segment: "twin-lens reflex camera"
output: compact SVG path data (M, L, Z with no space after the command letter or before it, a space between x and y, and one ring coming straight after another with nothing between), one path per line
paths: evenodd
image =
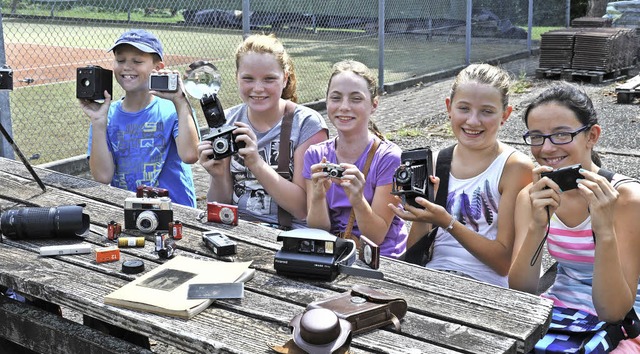
M219 90L221 85L221 76L216 67L211 63L204 61L198 61L189 65L188 75L184 83L185 89L189 95L200 100L201 107L208 125L210 129L210 133L202 137L202 141L207 140L212 142L213 153L208 157L216 160L223 159L236 153L245 146L244 142L236 142L233 132L238 127L226 125L226 118L221 104L217 96Z
M158 230L169 231L169 225L173 220L173 213L171 200L169 197L147 198L130 197L125 199L124 204L124 225L125 229L137 229L144 233L152 233Z
M106 90L110 96L113 96L113 74L112 70L107 69L97 66L90 65L86 67L77 68L76 83L76 96L78 99L97 100L104 100L105 98L104 91Z
M400 196L405 203L418 208L424 208L415 201L415 197L422 197L430 201L434 201L434 187L432 182L430 181L429 176L434 174L433 167L432 153L429 147L425 148L417 148L401 152L401 164L395 172L393 177L392 194Z

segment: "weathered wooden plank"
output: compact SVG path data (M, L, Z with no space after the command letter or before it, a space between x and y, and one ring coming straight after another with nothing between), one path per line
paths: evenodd
M389 283L378 282L355 277L341 277L334 283L304 281L314 287L345 291L353 283L371 282L374 286L392 287L403 296L415 293L415 299L409 299L411 311L419 316L442 321L438 330L447 334L446 323L451 322L462 324L464 328L487 331L518 340L518 344L521 351L537 339L539 334L548 322L550 309L537 298L530 295L507 291L450 275L428 270L418 271L403 262L396 262L383 259L382 268ZM201 211L192 208L176 207L173 214L184 223L185 238L177 243L181 250L211 256L211 252L202 245L201 230L214 229L221 230L239 242L238 254L235 258L239 260L253 260L255 268L273 275L273 254L280 246L275 240L278 231L242 221L237 227L200 222L197 218ZM43 169L47 184L52 183L55 188L48 188L47 193L42 193L35 184L27 184L27 189L32 189L29 202L38 205L58 205L60 200L97 204L91 214L94 233L90 242L100 243L104 233L104 226L110 220L122 218L122 200L133 193L113 188L90 181L78 183L77 178ZM150 250L146 249L122 249L123 253L162 263ZM18 175L24 168L15 162L8 167L0 163L0 170ZM301 297L297 300L291 293L286 295L303 305L313 300L299 293ZM251 291L264 291L250 282L247 287ZM269 297L277 297L277 291L272 292L268 289ZM451 340L445 338L442 345L448 345ZM294 283L291 288L299 287L301 283ZM450 281L457 281L456 286L452 287ZM68 188L80 184L83 188ZM0 178L0 190L3 182ZM96 203L95 199L104 202ZM462 288L459 281L464 282ZM99 193L97 198L94 193Z
M81 268L56 259L37 257L31 252L0 244L0 282L19 291L47 301L66 306L82 313L106 322L140 333L190 352L209 352L218 351L240 353L255 353L266 352L266 341L285 342L289 337L278 324L244 316L240 314L214 307L207 310L211 315L188 320L156 315L108 306L103 303L104 296L125 284L124 280L96 275ZM194 335L203 339L199 342L191 340ZM24 262L15 262L19 258Z
M44 354L71 353L116 354L128 353L151 354L152 352L123 340L104 334L98 331L29 305L4 297L0 297L0 318L2 318L2 326L0 326L0 336L31 350Z

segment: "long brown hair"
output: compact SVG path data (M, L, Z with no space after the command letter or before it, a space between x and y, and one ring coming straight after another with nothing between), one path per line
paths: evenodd
M344 72L352 72L361 77L366 81L368 90L370 94L372 103L378 98L379 94L377 80L369 68L364 64L360 62L352 60L344 60L334 64L327 88L326 96L328 94L332 79L338 74ZM380 140L385 140L384 136L380 131L372 119L369 119L369 130L375 134Z
M287 83L280 97L293 102L298 102L297 91L297 82L293 62L291 58L280 41L272 34L267 35L263 34L255 34L246 38L238 47L236 51L236 69L238 71L240 59L245 55L249 53L269 54L273 55L283 71L288 77Z

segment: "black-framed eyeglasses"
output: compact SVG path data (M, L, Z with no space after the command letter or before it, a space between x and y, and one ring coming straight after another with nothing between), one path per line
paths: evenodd
M575 136L591 127L591 125L586 125L572 132L561 132L550 134L532 134L528 132L523 135L523 138L526 144L532 146L542 146L547 138L555 145L561 145L568 144L572 142Z

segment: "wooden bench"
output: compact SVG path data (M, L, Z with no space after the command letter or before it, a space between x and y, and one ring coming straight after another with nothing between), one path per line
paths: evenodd
M139 346L134 345L128 342L108 335L78 323L69 320L39 308L0 295L0 318L4 319L0 328L0 337L12 343L1 343L3 348L11 346L10 353L27 353L31 351L44 354L67 353L88 353L113 354L130 353L151 354L152 352Z
M617 86L615 90L617 98L617 103L627 104L631 102L634 98L640 94L640 88L638 88L640 85L640 75L637 75L632 78L628 80L624 83Z

